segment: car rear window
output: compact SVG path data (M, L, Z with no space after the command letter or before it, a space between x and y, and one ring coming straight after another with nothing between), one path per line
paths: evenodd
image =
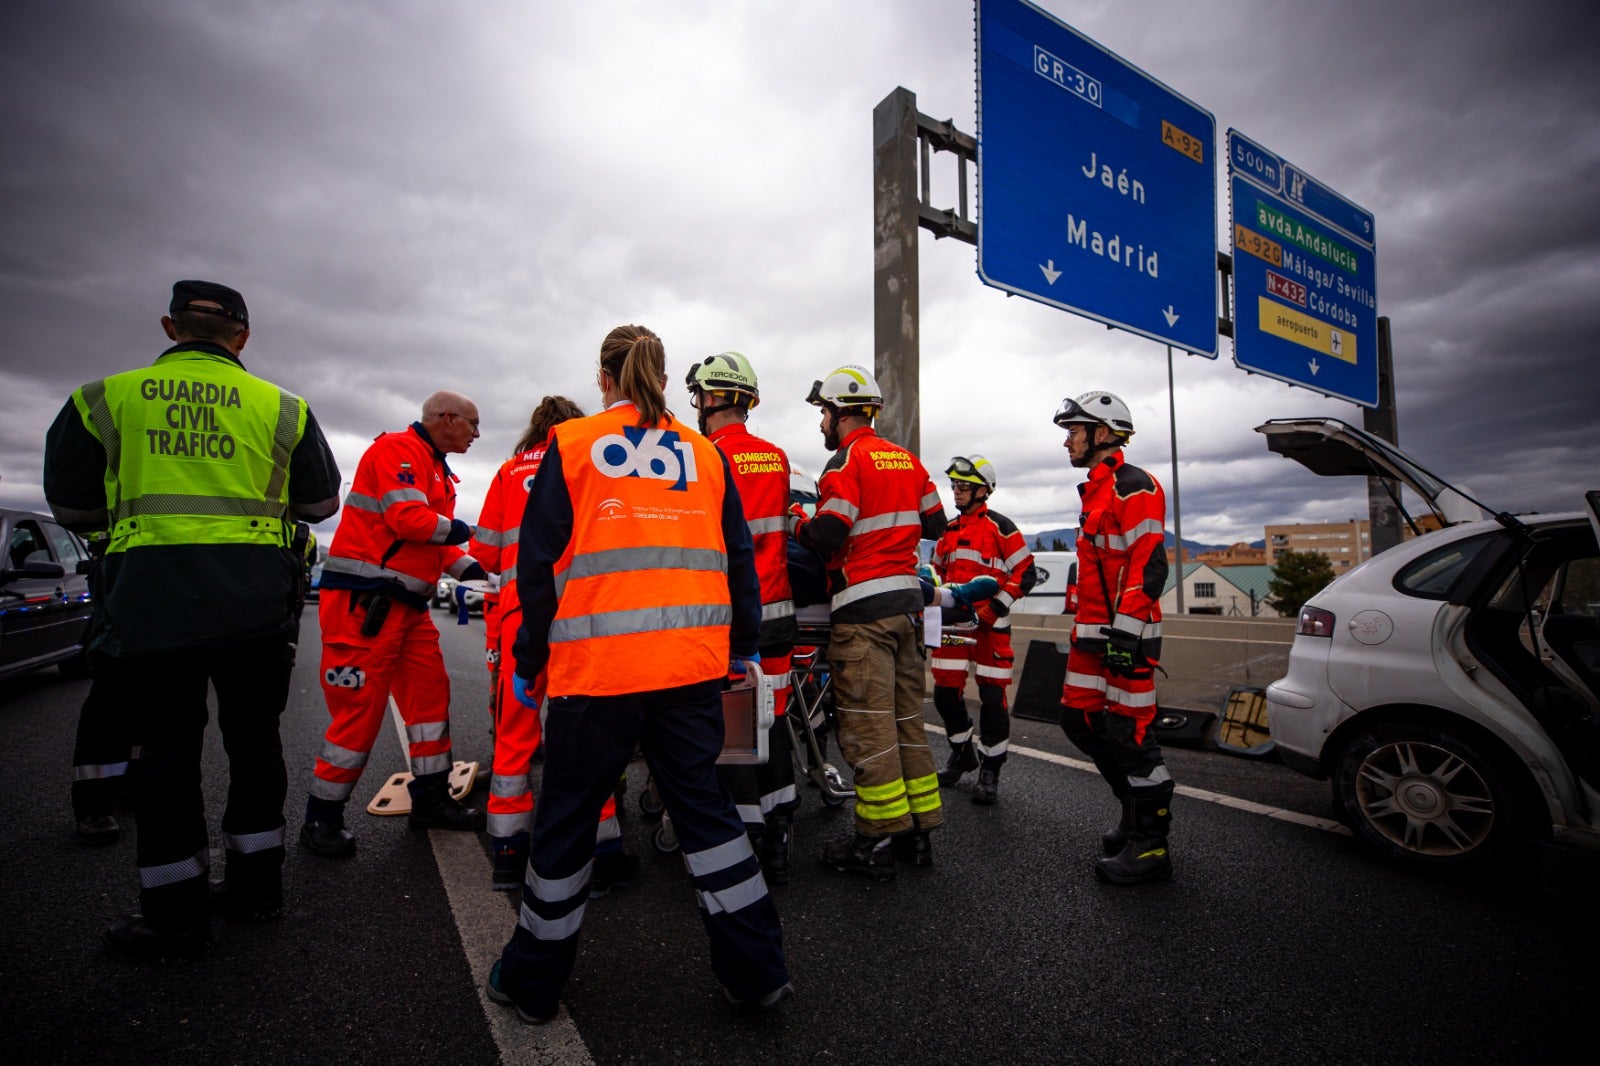
M1465 569L1494 539L1497 534L1489 533L1444 545L1419 557L1400 571L1395 578L1395 587L1401 592L1421 598L1436 599L1447 599L1450 591Z

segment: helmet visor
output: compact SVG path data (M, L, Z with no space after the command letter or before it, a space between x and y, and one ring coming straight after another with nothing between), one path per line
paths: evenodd
M823 383L821 380L815 380L805 401L809 404L820 406L824 405L826 401L822 398L821 391Z
M1059 427L1065 428L1074 424L1100 423L1102 420L1091 415L1079 405L1075 399L1068 398L1063 400L1054 417L1054 423Z
M977 484L983 484L984 480L973 463L965 457L958 457L953 458L945 472L947 476L960 481Z

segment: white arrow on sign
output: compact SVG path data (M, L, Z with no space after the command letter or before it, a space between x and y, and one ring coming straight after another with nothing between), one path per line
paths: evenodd
M1053 285L1062 273L1054 268L1053 257L1044 264L1040 264L1040 268L1047 280L1048 284Z
M1169 305L1163 312L1169 328L1175 325L1180 316L1174 309L1170 303Z
M1311 373L1314 378L1317 375L1319 368L1318 364L1315 358L1312 358L1308 364Z

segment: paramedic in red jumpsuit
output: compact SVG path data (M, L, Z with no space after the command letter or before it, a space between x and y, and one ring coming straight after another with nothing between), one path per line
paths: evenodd
M465 453L479 434L478 410L466 396L441 390L424 402L421 420L400 431L379 435L361 457L322 575L319 616L323 642L321 682L331 718L311 779L301 842L312 853L328 857L353 856L356 841L344 823L344 807L370 756L392 691L405 723L412 769L410 827L473 830L484 828L483 812L461 805L450 795L448 776L453 764L449 728L450 684L428 605L442 571L463 580L486 578L483 569L459 547L471 537L471 526L454 517L457 479L446 462L446 455Z
M493 889L513 892L523 887L534 799L529 778L533 757L542 737L539 712L519 701L513 687L512 647L523 618L516 582L518 540L531 484L545 454L552 428L570 419L583 417L583 411L566 396L545 396L532 414L528 426L490 485L468 551L489 573L499 574L500 586L494 610L485 609L494 745L493 765L487 804L487 830L491 843ZM615 799L608 799L600 814L591 897L631 882L638 872L638 860L622 851ZM536 680L533 701L543 701L545 684L542 673Z

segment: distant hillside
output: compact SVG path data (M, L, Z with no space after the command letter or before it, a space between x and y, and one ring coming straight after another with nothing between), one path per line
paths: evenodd
M1058 539L1066 546L1066 550L1073 550L1078 532L1075 526L1023 533L1031 550L1052 550L1053 543ZM1229 548L1231 544L1209 544L1190 540L1186 538L1183 543L1186 558L1201 553ZM1167 530L1165 534L1165 542L1168 548L1174 547L1176 539L1171 531ZM1265 543L1263 539L1249 542L1251 548L1264 548Z

